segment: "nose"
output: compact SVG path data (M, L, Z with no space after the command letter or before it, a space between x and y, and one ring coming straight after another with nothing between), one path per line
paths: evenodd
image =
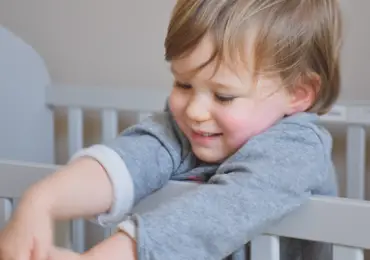
M210 119L210 114L208 101L204 98L197 96L196 96L189 100L186 110L186 114L189 119L195 122L202 122L206 121Z

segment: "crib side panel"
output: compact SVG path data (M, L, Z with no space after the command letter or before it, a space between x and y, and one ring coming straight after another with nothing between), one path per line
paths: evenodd
M43 60L35 50L21 39L5 28L0 26L0 91L0 116L1 120L0 135L0 158L12 160L22 160L43 163L54 163L54 132L53 113L46 105L45 87L50 83L50 78Z

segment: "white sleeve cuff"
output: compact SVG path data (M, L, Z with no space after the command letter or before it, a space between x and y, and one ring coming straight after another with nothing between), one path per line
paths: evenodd
M136 232L137 228L133 220L129 219L126 220L118 224L118 230L121 230L125 232L134 240L136 240L137 236Z
M104 145L95 145L77 152L70 160L74 160L77 158L86 156L91 157L98 161L106 171L112 184L114 193L114 199L113 204L109 212L98 215L95 221L102 226L114 225L122 221L131 210L134 202L134 186L132 178L122 158L112 149Z

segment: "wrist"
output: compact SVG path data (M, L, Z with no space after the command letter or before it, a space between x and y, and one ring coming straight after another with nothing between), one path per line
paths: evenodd
M51 218L54 218L53 213L52 215L53 202L51 194L46 192L42 187L37 187L40 185L35 185L35 186L26 191L24 195L22 197L18 206L18 210L17 211L22 215L30 213L35 213L38 215L42 214Z
M118 236L124 243L124 250L126 253L126 259L138 260L137 259L137 245L135 239L131 237L131 235L127 233L123 230L118 230L116 234L113 236Z

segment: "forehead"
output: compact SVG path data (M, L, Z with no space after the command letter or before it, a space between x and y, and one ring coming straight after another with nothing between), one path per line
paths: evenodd
M209 83L219 88L231 90L236 90L249 95L253 93L264 95L277 90L281 84L281 80L279 76L273 77L266 77L259 75L255 79L253 72L253 56L250 51L248 57L244 57L245 61L237 62L226 64L222 60L218 67L217 59L215 59L204 67L195 73L193 71L200 67L214 55L215 47L211 37L205 37L191 53L185 57L171 62L171 70L178 80L193 84L194 83L199 83L205 86ZM247 50L245 53L248 54Z
M253 62L252 48L245 48L243 57L237 57L226 62L223 56L220 63L218 61L218 57L212 59L213 58L215 51L217 51L212 36L208 34L203 37L203 38L190 54L180 59L171 61L171 70L175 75L184 79L188 79L196 77L201 79L214 81L221 80L225 78L238 77L242 78L250 76L251 68L250 66ZM248 44L247 40L245 46L250 45L251 39ZM200 71L196 69L201 68ZM211 59L212 61L208 63ZM203 65L207 63L204 67Z
M191 76L195 70L211 59L215 50L215 47L210 37L204 37L192 52L188 55L182 58L177 60L173 60L171 63L171 69L176 75L187 76ZM199 72L204 74L204 70L215 69L215 65L213 61L211 63Z

